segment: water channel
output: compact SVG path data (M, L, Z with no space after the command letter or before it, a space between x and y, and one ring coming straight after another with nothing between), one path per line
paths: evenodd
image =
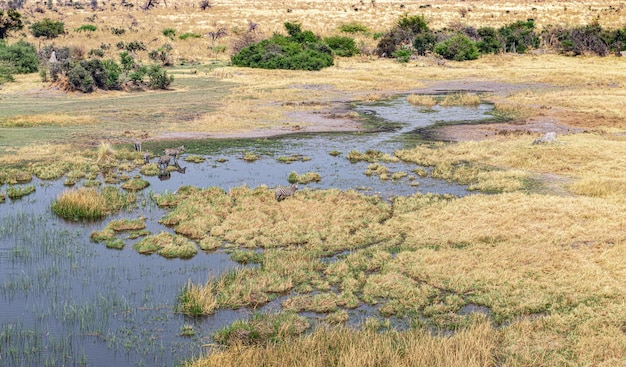
M191 319L172 311L176 296L188 281L200 283L238 265L225 252L199 253L190 260L168 259L155 255L143 256L127 245L122 251L109 249L88 239L92 231L102 229L111 219L145 217L150 232L171 231L157 222L165 213L150 200L150 193L175 192L182 184L201 187L218 186L225 190L245 184L249 187L286 185L289 173L318 172L322 181L300 186L312 190L330 188L345 190L355 189L367 195L410 195L420 192L444 193L460 196L469 194L464 186L429 178L417 178L419 185L412 185L408 177L396 180L385 180L365 174L368 162L351 163L346 157L350 151L376 150L392 155L395 150L407 147L406 139L414 130L438 123L481 121L489 117L490 105L467 107L434 107L426 111L411 105L403 97L389 101L356 105L355 110L361 114L375 117L390 127L374 132L290 136L261 141L253 140L230 147L210 141L203 142L205 149L198 149L207 159L201 163L180 162L187 167L185 174L172 172L170 180L161 181L155 176L144 177L151 185L139 194L139 208L129 212L122 212L95 223L66 222L51 213L50 204L63 189L63 179L52 181L32 179L37 191L25 197L0 204L0 366L174 366L198 354L202 345L210 343L213 332L250 315L252 310L222 310L209 317ZM391 172L416 170L416 165L400 162L384 162ZM192 325L196 334L188 338L180 335L183 325ZM252 163L241 159L244 152L256 152L260 158ZM277 161L280 156L307 157L288 164ZM6 192L7 185L0 187L0 192ZM331 155L332 150L342 154Z

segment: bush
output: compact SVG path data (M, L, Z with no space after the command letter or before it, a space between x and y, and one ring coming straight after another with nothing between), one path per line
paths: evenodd
M108 59L101 62L103 66L105 71L106 77L105 85L106 85L105 89L116 89L120 87L120 77L122 70L120 66L112 60Z
M14 79L13 75L17 73L17 72L14 66L9 63L5 61L0 60L0 84L1 84L5 82L10 82L14 81Z
M111 33L114 35L121 35L125 34L126 30L122 28L111 27Z
M498 33L495 28L491 27L484 27L477 30L480 39L476 44L479 50L482 54L498 53L502 51L502 43L498 37Z
M13 67L15 73L30 73L38 71L39 61L35 46L27 42L21 40L12 45L8 45L4 42L0 42L0 60Z
M333 36L335 37L330 37L324 38L324 42L330 47L337 56L346 57L350 57L359 54L360 52L353 38L347 37Z
M424 16L405 16L398 21L396 26L382 36L379 41L375 52L378 56L385 57L394 57L395 52L401 45L414 44L415 38L419 36L420 38L417 42L419 47L416 47L419 53L423 54L434 45L428 45L435 42L435 36L430 30Z
M432 52L437 41L437 37L432 31L428 31L417 34L413 40L413 46L416 50L418 54L424 56L428 52Z
M191 32L187 32L182 34L178 37L180 38L178 39L185 40L189 38L201 38L201 35L196 33Z
M87 70L78 62L67 74L68 82L73 89L83 91L81 92L87 93L93 91L94 84L94 80L91 75L91 73Z
M465 34L458 34L446 40L435 45L434 52L440 55L446 59L460 61L477 59L479 56L478 48L476 46L475 42L471 41Z
M147 74L149 78L148 87L152 89L166 89L170 86L174 79L173 75L168 77L166 70L161 67L162 66L157 65L153 65L148 68Z
M518 21L509 25L501 27L498 32L502 40L505 52L525 53L529 47L538 47L540 39L534 30L535 25L533 19L529 19L526 21Z
M299 24L285 23L285 27L290 35L289 37L277 34L275 34L270 38L243 48L235 55L231 58L233 65L258 68L273 69L312 70L318 70L333 65L332 49L327 44L320 42L312 32L308 31L302 31Z
M97 30L97 28L95 25L89 24L85 24L75 29L75 32L93 32Z
M398 60L396 61L403 63L407 63L410 59L411 54L412 56L412 52L410 49L406 48L400 48L393 53L393 57L394 57Z
M364 33L368 32L368 31L367 27L357 22L350 22L352 23L344 24L340 25L339 28L340 31L346 33Z
M23 29L23 23L21 19L21 14L17 11L13 9L7 9L5 15L5 10L0 10L0 39L5 39L8 35L9 32Z
M64 27L64 23L60 21L54 21L48 18L46 18L41 21L33 23L30 27L32 34L36 37L45 37L49 39L58 37L61 34L65 33Z
M94 84L97 88L107 89L107 81L108 77L107 72L101 60L97 59L93 59L85 61L81 61L80 64L91 76Z
M173 40L176 34L176 30L172 28L167 28L162 30L162 34L167 37Z
M91 49L88 54L90 56L100 57L104 57L104 51L101 49Z

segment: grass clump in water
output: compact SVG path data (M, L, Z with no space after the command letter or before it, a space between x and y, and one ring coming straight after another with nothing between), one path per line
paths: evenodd
M238 320L229 326L218 331L214 335L214 339L217 343L225 345L264 345L269 342L272 343L283 341L289 338L301 335L305 331L311 326L305 317L292 312L283 312L274 314L255 314L248 320Z
M213 314L217 310L218 306L217 296L213 290L215 284L214 280L210 279L205 286L199 286L194 284L190 281L181 291L176 300L175 311L190 316L200 316Z
M130 205L135 199L134 195L121 193L117 187L112 186L108 186L99 191L94 188L83 188L67 190L59 194L53 203L51 208L54 213L63 218L74 220L88 220L99 219L113 212Z
M289 174L288 178L288 182L293 184L294 183L306 184L312 182L317 182L321 181L321 176L319 173L313 172L308 172L302 175L297 174L294 170Z
M144 189L150 185L150 184L147 180L141 179L132 179L122 184L122 188L128 191L139 191Z
M28 185L26 186L10 186L6 188L6 194L9 198L14 199L20 198L24 196L28 195L34 192L35 190L35 186L33 185Z
M146 176L155 176L159 174L160 173L160 169L157 164L158 163L150 163L143 165L140 169L140 173Z
M8 169L0 171L0 184L5 184L5 183L13 185L16 184L27 183L32 181L32 174L28 172L16 169Z
M164 257L169 258L191 258L197 254L197 248L195 244L182 236L174 235L166 232L162 232L156 235L147 237L134 245L134 248L139 252L143 254L151 254L155 252Z
M184 159L186 162L195 163L201 163L205 161L206 159L205 157L197 155L189 155L184 158Z

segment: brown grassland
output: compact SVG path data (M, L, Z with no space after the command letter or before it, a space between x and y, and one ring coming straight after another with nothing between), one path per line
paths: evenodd
M27 22L48 17L65 21L67 34L53 41L38 41L26 33L12 35L39 44L76 45L86 53L104 43L112 45L106 57L115 57L117 41L143 40L152 49L171 43L175 82L169 91L66 93L53 89L36 75L16 76L16 82L1 85L0 97L0 183L15 183L18 177L93 177L117 166L122 173L142 164L142 155L113 145L139 139L254 137L288 133L360 129L358 120L344 105L353 101L384 98L401 93L411 95L415 104L433 105L434 100L418 96L441 90L481 91L480 99L494 103L497 113L509 119L503 123L441 127L434 132L436 141L395 152L395 158L432 168L431 176L459 182L489 193L457 198L427 194L393 198L390 202L349 191L304 189L279 203L267 187L222 189L189 187L155 197L156 202L169 210L160 222L174 229L177 235L157 234L142 241L152 246L163 236L167 242L196 243L205 251L225 247L245 263L258 263L259 267L243 267L201 284L189 284L181 291L176 310L192 315L210 315L220 308L259 307L280 296L284 312L311 311L328 314L305 334L280 333L290 325L238 325L227 346L209 345L203 358L189 362L189 366L610 366L626 365L626 111L626 62L623 57L561 56L545 50L521 55L499 54L464 62L442 61L423 56L404 64L366 54L335 60L335 65L317 72L249 69L228 66L229 49L254 21L260 37L283 31L284 21L297 21L320 36L339 35L338 26L358 21L373 33L387 30L404 14L424 14L434 29L460 23L476 26L498 26L533 17L539 28L549 25L585 25L596 19L603 27L624 28L626 19L624 4L607 1L381 1L211 1L212 7L202 11L198 2L171 1L147 11L110 2L98 2L100 10L80 9L26 2ZM408 330L396 330L373 316L357 328L343 324L348 313L362 304L377 308L377 316L407 318ZM169 40L161 31L167 28L204 35L225 26L227 36L214 40L208 37ZM557 143L532 145L534 138L550 130L558 133ZM355 36L362 50L371 52L377 43L369 33ZM99 28L93 33L73 31L86 22ZM273 335L269 330L279 330L276 336L251 342L254 335ZM64 196L88 192L97 199L94 189L65 192ZM111 28L127 29L124 35L112 35ZM165 251L165 243L145 251Z

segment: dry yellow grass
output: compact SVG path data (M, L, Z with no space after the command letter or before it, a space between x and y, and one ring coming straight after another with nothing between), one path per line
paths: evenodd
M50 126L78 126L88 124L92 124L98 122L95 118L83 115L82 116L72 115L57 115L51 114L43 115L39 115L17 116L0 121L0 127L4 127L8 128L13 127L27 127Z
M190 363L187 367L232 366L304 366L316 367L329 366L355 367L370 366L485 366L493 365L496 359L495 350L498 343L497 333L485 322L477 321L474 326L449 337L433 335L425 331L390 332L378 333L372 330L356 332L346 328L325 329L319 328L309 335L291 340L288 342L249 347L235 346L224 351L216 350L203 359Z

